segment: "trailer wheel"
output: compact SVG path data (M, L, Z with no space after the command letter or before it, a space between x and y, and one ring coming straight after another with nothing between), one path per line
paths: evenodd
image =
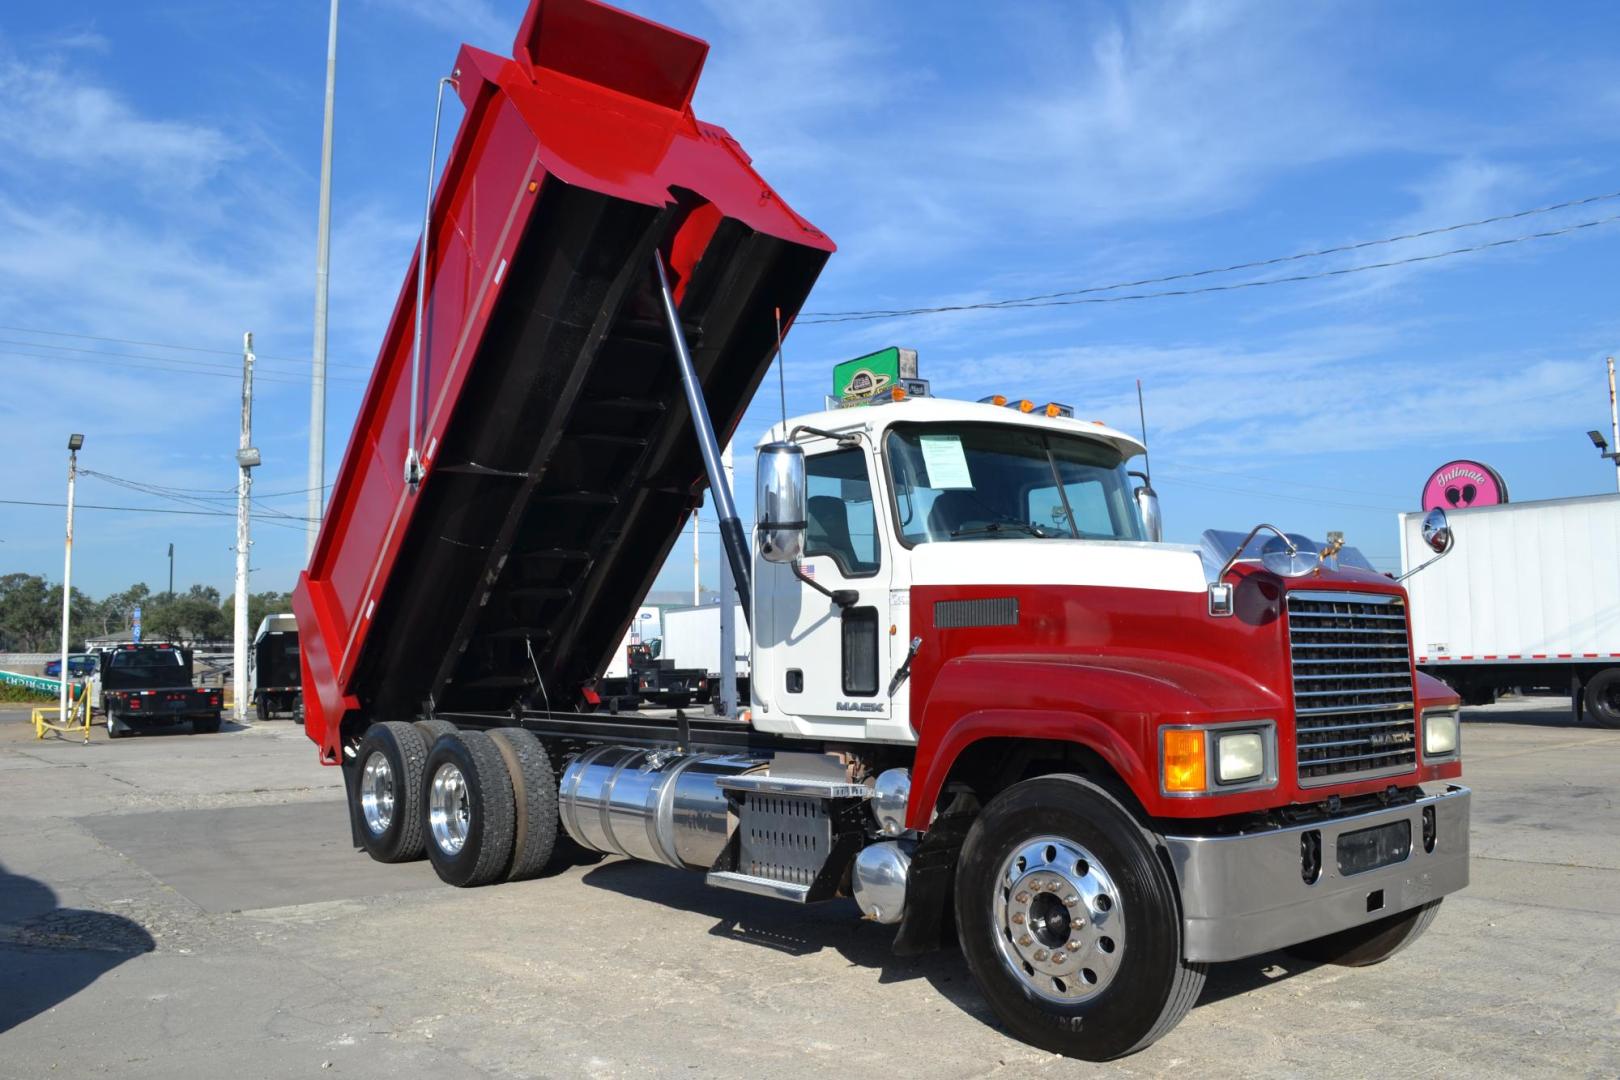
M366 731L356 753L358 772L352 789L353 809L363 847L375 861L390 863L420 859L423 852L421 796L428 746L415 726L407 722L391 721L372 724Z
M1610 667L1599 672L1585 684L1584 695L1587 715L1594 723L1607 728L1620 728L1620 667Z
M1182 959L1182 929L1174 884L1144 830L1114 798L1076 776L1053 775L1017 783L992 800L970 829L958 861L955 898L958 933L972 973L995 1012L1018 1038L1047 1050L1087 1060L1107 1060L1139 1051L1169 1031L1194 1004L1202 988L1207 967Z
M264 722L270 719L273 715L267 705L264 695L260 694L255 703L255 712L257 721Z
M107 712L105 721L109 739L119 739L129 734L129 729L113 716L112 712Z
M427 827L426 852L442 881L458 887L472 887L492 883L506 871L512 859L515 824L515 806L512 782L502 755L487 732L455 730L441 735L429 750L422 797L422 815Z
M506 880L521 880L535 876L545 869L553 853L559 829L558 802L558 784L545 747L534 733L518 728L498 728L488 733L504 759L514 790L515 813L513 855Z
M221 729L221 714L215 713L210 716L194 718L192 722L193 734L217 734Z
M1409 945L1425 932L1437 915L1442 900L1434 900L1417 908L1290 947L1286 950L1289 954L1311 962L1350 967L1366 967L1388 959Z

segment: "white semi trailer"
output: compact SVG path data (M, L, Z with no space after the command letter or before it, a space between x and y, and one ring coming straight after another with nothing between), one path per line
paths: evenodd
M1458 542L1453 552L1407 582L1412 604L1413 648L1419 669L1447 681L1469 704L1487 704L1508 688L1541 688L1571 693L1574 714L1607 727L1620 727L1620 495L1611 494L1448 510L1448 522ZM1422 512L1401 514L1401 554L1403 572L1422 562L1429 549L1420 538Z

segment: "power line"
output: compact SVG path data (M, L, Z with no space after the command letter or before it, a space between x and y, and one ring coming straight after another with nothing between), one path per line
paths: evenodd
M1412 234L1223 267L1051 293L962 304L879 310L805 313L798 321L802 326L906 317L964 311L1070 306L1189 296L1316 280L1431 261L1564 235L1620 221L1620 214L1553 229L1426 254L1309 273L1190 288L1106 296L1093 295L1125 288L1189 279L1300 260L1443 233L1620 196L1615 193L1458 225L1447 226Z
M149 364L132 363L115 359L101 360L83 356L48 356L36 354L11 352L0 355L8 359L23 359L50 362L82 362L100 364L124 370L139 370L182 375L202 375L240 379L240 373L212 367L198 362L174 358L152 358L164 363L191 365L180 367L156 366ZM268 374L262 377L267 381L292 385L307 385L308 380L293 377ZM361 380L342 380L357 383Z
M56 345L44 342L23 341L0 338L0 345L14 346L29 349L47 349L56 352L76 353L91 357L113 358L184 365L206 370L224 370L224 365L211 361L169 356L125 353L101 349L92 349L73 346ZM284 377L293 376L295 381L307 383L307 379L284 369L276 368L273 373ZM339 377L339 381L361 382L361 379ZM79 356L52 357L52 359L79 359Z
M240 356L240 350L222 349L180 344L128 339L16 326L0 325L0 331L14 332L97 341L108 343L231 356ZM310 357L260 356L256 355L256 359L266 359L303 364L311 363ZM329 362L329 366L343 366L370 370L371 365L348 362Z

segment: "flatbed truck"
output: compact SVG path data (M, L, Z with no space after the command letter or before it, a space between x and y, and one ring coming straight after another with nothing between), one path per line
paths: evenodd
M541 875L563 847L666 864L769 903L813 904L850 896L864 917L895 928L894 950L907 956L957 942L986 1000L1018 1039L1082 1059L1118 1058L1163 1037L1197 1000L1210 964L1285 949L1353 966L1384 960L1418 937L1468 876L1469 792L1458 784L1457 695L1413 669L1407 595L1399 584L1258 527L1218 558L1159 538L1156 496L1128 473L1141 442L1055 403L942 401L896 387L885 403L788 419L759 437L754 528L742 526L719 457L835 245L763 181L733 137L696 117L690 103L707 47L699 40L588 0L533 0L508 58L463 47L449 80L467 108L393 315L307 570L295 589L308 731L322 763L343 769L355 845L385 863L427 857L445 883L468 887ZM603 709L597 681L705 489L713 500L751 637L751 699L737 718ZM1449 539L1439 514L1424 533L1438 551Z

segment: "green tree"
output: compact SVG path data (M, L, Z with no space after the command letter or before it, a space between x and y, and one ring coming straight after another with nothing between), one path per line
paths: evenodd
M143 612L143 636L190 641L217 640L230 636L231 625L222 606L219 591L215 587L193 584L187 592L174 595L162 594L152 600Z
M266 616L273 614L292 612L290 593L267 591L250 594L248 600L249 632L250 636L255 633ZM224 615L228 626L234 626L234 594L224 600Z

